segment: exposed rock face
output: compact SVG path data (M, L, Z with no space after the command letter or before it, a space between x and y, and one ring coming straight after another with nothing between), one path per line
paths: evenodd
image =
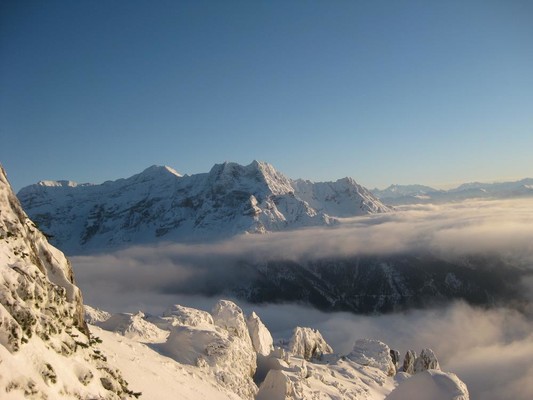
M23 330L33 329L36 333L45 335L48 330L47 323L50 317L38 318L34 321L28 314L31 306L44 309L49 307L57 318L62 317L64 324L76 326L87 335L88 330L84 320L84 315L81 291L74 285L72 269L69 262L61 252L49 245L45 237L23 211L18 200L11 190L4 171L0 166L0 233L2 252L4 288L2 292L2 302L9 311L18 315L27 323L35 327L22 326Z
M402 371L407 373L410 374L414 374L414 368L415 362L417 358L416 352L412 350L408 350L406 353L404 360Z
M289 350L293 355L302 357L306 360L317 359L321 359L324 354L329 354L333 352L332 348L326 342L318 330L306 327L297 327L294 331L289 346Z
M397 372L400 368L400 355L399 351L392 349L390 351L390 355L393 363Z
M253 313L248 317L246 321L253 346L257 354L264 356L268 356L274 349L272 335L255 312L251 312Z
M0 393L13 392L33 398L57 398L66 395L82 399L97 398L116 399L128 397L129 391L119 372L108 365L105 358L96 347L85 322L81 291L75 284L72 269L62 252L49 245L45 237L23 211L8 182L4 170L0 166L0 357L4 371L0 375Z
M431 369L440 370L440 366L436 356L431 349L426 348L421 351L420 356L416 360L414 364L414 372L417 373L425 371Z
M390 354L391 352L389 347L384 343L378 340L372 339L360 339L355 342L353 350L347 357L359 364L367 366L374 367L379 369L389 376L396 374L396 369Z

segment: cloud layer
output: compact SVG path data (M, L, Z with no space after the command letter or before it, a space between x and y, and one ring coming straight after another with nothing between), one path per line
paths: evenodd
M147 302L154 303L154 296L166 300L165 293L202 294L220 294L229 286L246 278L243 274L252 272L238 268L241 261L259 263L278 259L299 261L321 258L360 255L388 255L400 253L429 253L446 260L466 259L470 256L483 256L487 266L491 266L491 259L533 272L533 199L502 201L473 201L438 206L428 205L405 207L394 213L377 215L343 220L339 226L330 228L317 228L263 235L246 235L219 242L195 244L164 243L159 245L134 247L108 254L72 257L72 261L78 281L89 301L99 301L103 307L113 308L117 304L126 305L129 298L138 304L140 298L146 298ZM532 287L533 278L523 282Z

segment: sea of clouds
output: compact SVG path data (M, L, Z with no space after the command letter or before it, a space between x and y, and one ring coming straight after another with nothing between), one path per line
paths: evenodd
M336 227L306 229L262 235L245 235L213 243L191 244L162 243L158 245L133 247L106 254L72 257L78 285L83 291L86 303L114 312L142 310L146 312L160 313L171 304L181 304L209 310L228 283L245 279L235 267L236 261L245 260L258 263L269 259L307 260L316 258L425 252L450 260L472 255L482 255L488 259L493 256L525 271L533 272L533 199L471 201L441 205L422 205L399 207L393 213L345 219ZM252 305L239 302L246 311L256 310L277 338L288 337L295 325L317 327L338 353L347 353L356 339L363 337L379 338L402 353L409 349L434 348L444 369L455 372L467 383L473 399L533 399L533 320L530 308L521 313L506 307L481 309L459 302L440 308L377 316L359 316L347 313L327 313L296 305ZM527 275L518 289L533 298L533 279Z

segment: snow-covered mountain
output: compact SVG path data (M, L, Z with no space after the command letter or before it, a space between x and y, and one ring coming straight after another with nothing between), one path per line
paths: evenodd
M300 180L292 181L266 163L254 161L247 166L231 163L216 164L209 173L183 176L168 167L153 166L140 173L129 178L106 182L99 185L87 184L79 185L71 181L43 181L20 190L18 196L28 214L50 236L53 243L65 251L72 253L159 241L189 240L228 236L243 233L260 233L305 227L335 224L337 217L343 217L385 212L389 209L367 190L348 177L334 182L316 183Z
M376 188L372 190L373 194L386 204L395 205L426 203L441 203L466 200L467 199L485 198L498 199L533 196L533 179L526 178L518 181L493 183L482 183L476 182L463 184L455 188L447 190L440 190L421 185L392 185L382 190Z

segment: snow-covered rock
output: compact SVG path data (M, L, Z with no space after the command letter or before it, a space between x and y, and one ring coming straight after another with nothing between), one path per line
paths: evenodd
M414 372L417 373L422 372L429 369L440 370L440 366L436 356L431 349L426 348L421 351L420 356L416 360L414 364Z
M262 322L258 315L253 311L252 314L248 317L246 321L248 329L252 342L254 348L257 353L263 356L268 356L274 349L272 336L270 332Z
M85 322L81 292L74 282L73 272L69 262L61 252L49 244L45 237L23 211L9 184L4 169L0 168L0 397L8 399L30 398L35 399L58 399L67 398L90 399L123 399L132 394L118 371L106 362L106 358L96 346L97 338L92 338Z
M221 299L215 306L212 313L214 324L202 323L192 326L178 325L172 327L167 341L158 346L162 352L180 363L196 366L208 370L220 385L236 393L242 398L253 399L258 389L253 380L257 365L257 357L250 338L242 310L233 302Z
M453 373L447 373L436 370L426 370L401 381L397 387L386 397L386 400L423 400L427 399L436 400L469 400L469 393L465 384Z
M262 383L255 400L282 400L295 398L294 393L294 388L290 378L287 374L280 370L273 369L269 371L265 379Z
M18 196L28 212L45 231L53 236L54 243L70 253L121 247L132 244L148 243L160 240L188 240L201 238L222 237L245 233L261 233L310 226L332 225L341 217L383 212L389 210L377 198L350 178L342 179L336 182L314 184L309 181L292 181L266 163L255 161L246 166L228 162L215 165L209 173L182 176L168 167L153 166L140 173L129 178L106 182L100 185L86 184L79 185L69 181L43 181L20 190Z
M396 374L396 369L390 354L390 348L384 343L378 340L372 339L360 339L355 342L352 352L346 357L359 364L376 368L382 371L389 376Z
M94 308L86 304L84 306L85 317L85 321L89 324L94 324L92 325L105 321L111 317L111 313L98 309L99 308Z
M203 311L176 305L167 310L162 319L180 318L180 323L166 325L171 332L166 342L145 347L140 341L117 335L110 336L102 331L97 331L107 342L115 341L107 350L131 380L140 385L149 398L167 398L173 396L172 387L183 399L225 399L229 398L283 400L345 399L350 400L384 400L398 385L397 396L407 393L411 395L410 399L450 398L454 397L437 397L443 395L467 394L466 387L452 374L439 374L434 370L430 370L431 380L411 381L411 374L400 372L393 378L394 369L391 354L398 354L378 340L359 340L350 355L323 354L320 359L311 357L313 350L327 346L318 332L308 328L296 328L296 342L305 344L294 354L279 347L265 355L257 354L257 372L256 367L256 350L252 345L253 337L261 336L260 342L270 343L268 331L258 334L262 330L259 316L252 312L247 321L252 340L243 339L244 318L241 310L236 304L222 299L213 309L213 324ZM158 376L157 385L153 385L154 376ZM302 358L307 354L310 361ZM411 389L416 383L416 392ZM463 400L469 397L456 397Z
M307 327L295 327L292 337L289 344L289 350L291 354L304 358L306 360L317 359L321 359L324 354L329 354L333 352L332 348L326 342L319 331L315 329Z
M152 343L157 343L165 340L168 336L169 332L161 329L152 323L145 320L144 317L144 313L139 312L134 314L128 313L124 313L114 314L103 322L95 323L97 325L106 330L116 332L124 336L141 342Z
M212 313L214 324L229 332L233 336L235 336L243 340L248 343L252 344L248 329L242 309L232 302L228 300L220 300L213 308Z
M163 314L163 316L171 321L171 325L175 326L178 325L190 326L194 327L206 324L209 325L213 325L214 323L212 315L205 311L183 306L179 305L174 305L168 308Z
M322 361L316 360L306 361L299 357L289 356L287 366L270 370L260 386L257 399L281 400L290 399L300 400L325 399L349 399L358 400L383 399L394 387L394 380L379 369L367 366L363 366L347 358L334 355L326 355Z

